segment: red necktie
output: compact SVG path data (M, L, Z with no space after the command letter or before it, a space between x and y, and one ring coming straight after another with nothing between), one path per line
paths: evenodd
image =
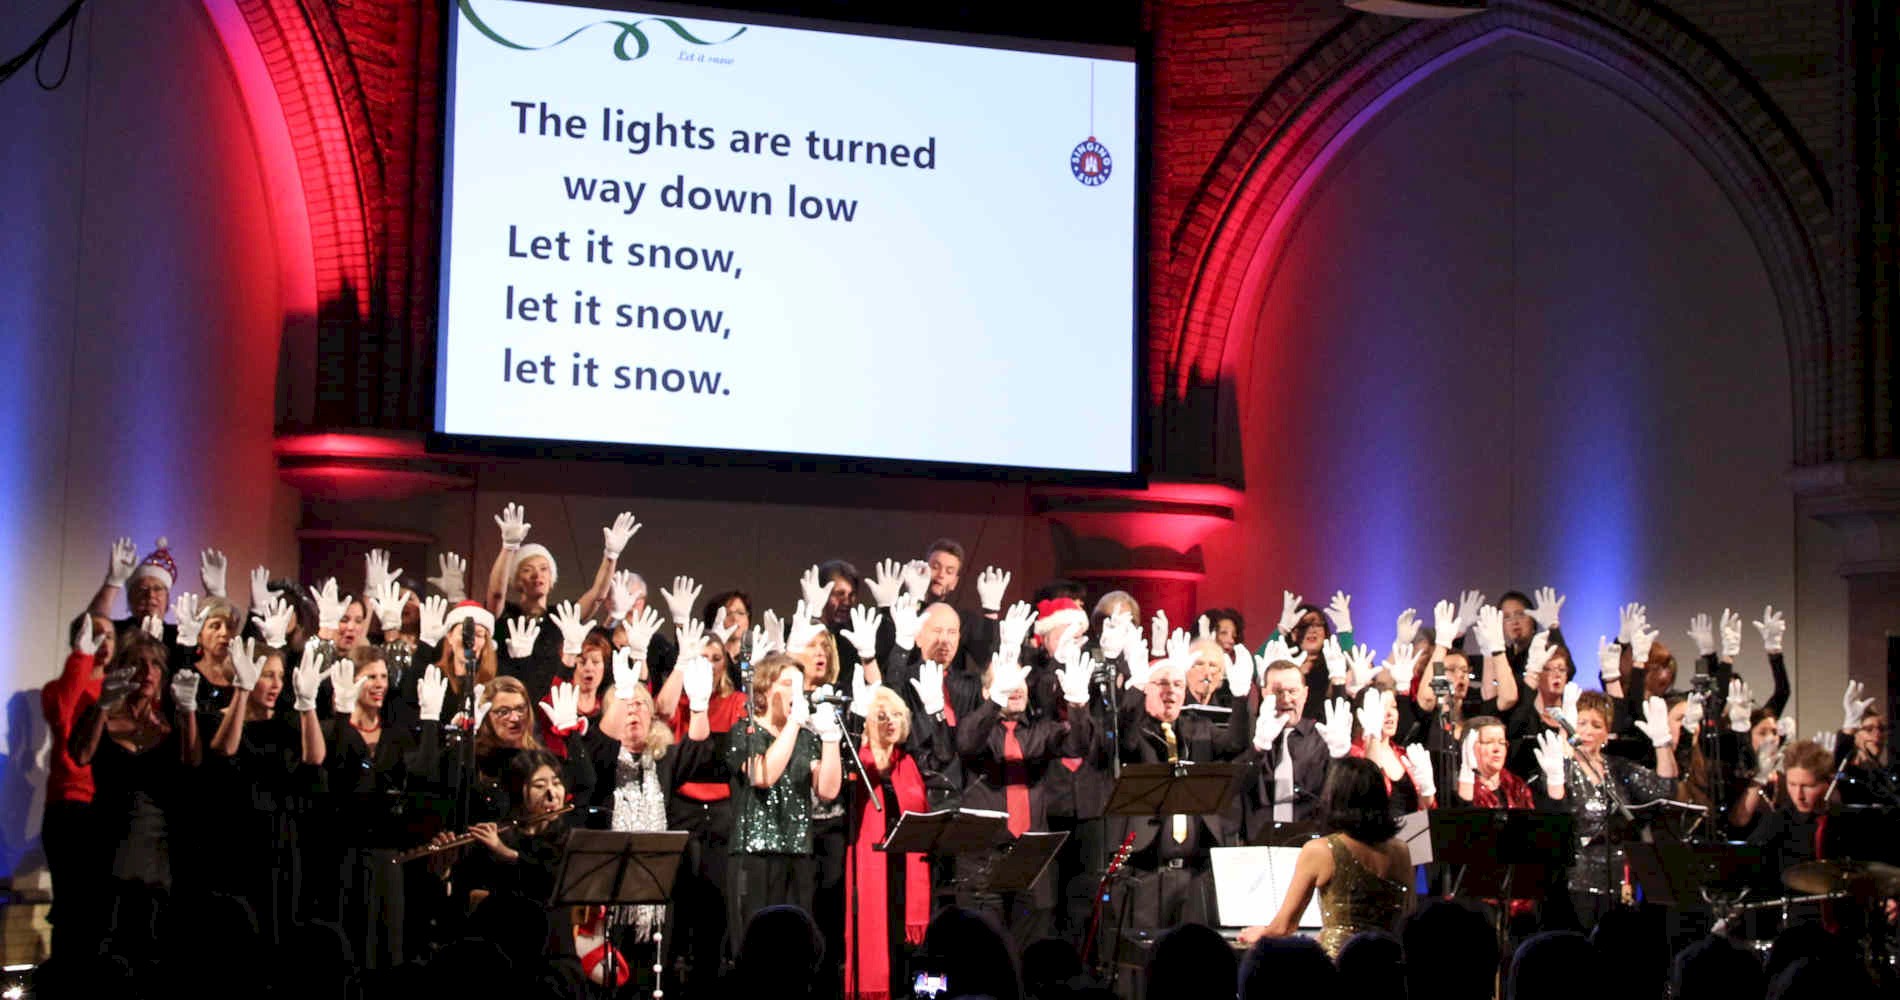
M1030 801L1026 769L1022 764L1024 754L1015 734L1017 721L1004 721L1003 757L1005 764L1003 771L1006 805L1008 816L1008 828L1012 836L1019 836L1028 831L1030 824Z

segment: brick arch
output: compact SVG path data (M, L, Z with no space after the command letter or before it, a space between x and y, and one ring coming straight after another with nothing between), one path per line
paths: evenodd
M1797 463L1823 460L1843 445L1833 439L1853 422L1835 419L1836 410L1853 402L1828 391L1828 366L1839 353L1824 248L1832 242L1832 199L1818 165L1779 110L1719 46L1684 23L1625 0L1572 5L1536 0L1494 0L1488 13L1459 20L1409 23L1373 17L1349 17L1315 44L1256 100L1211 166L1170 237L1164 280L1180 292L1180 305L1164 305L1150 349L1164 359L1152 394L1167 406L1206 410L1175 421L1216 428L1221 392L1231 392L1233 373L1222 372L1232 337L1251 335L1257 308L1303 194L1355 132L1413 85L1449 65L1508 38L1550 47L1651 112L1698 157L1729 196L1758 247L1777 299L1789 350ZM1157 468L1193 464L1188 456L1170 455L1164 441Z

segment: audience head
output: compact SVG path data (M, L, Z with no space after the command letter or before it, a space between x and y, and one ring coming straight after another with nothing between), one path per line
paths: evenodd
M813 994L824 953L824 940L812 918L802 909L789 905L774 905L759 910L747 922L738 948L734 972L740 986L762 991L761 995L800 997Z
M1751 950L1724 937L1710 936L1689 944L1674 960L1670 979L1676 1000L1761 1000L1767 980L1761 962Z
M920 968L947 976L951 996L984 996L1000 1000L1022 1000L1022 990L1016 957L1007 937L988 914L953 906L939 911L929 923Z
M1856 958L1852 947L1840 937L1827 931L1822 925L1815 923L1800 923L1784 929L1774 940L1764 971L1766 978L1772 982L1789 966L1800 959L1812 959L1830 964L1855 962Z
M1075 950L1065 941L1054 938L1043 938L1029 945L1022 953L1023 987L1025 995L1036 1000L1049 1000L1054 997L1070 997L1075 980L1085 975L1085 971Z
M1397 834L1397 824L1390 814L1390 802L1383 771L1378 765L1364 758L1344 757L1332 761L1322 795L1321 827L1328 833L1341 832L1367 845L1382 843Z
M1640 909L1616 908L1604 914L1591 932L1590 940L1606 964L1609 979L1603 985L1622 1000L1650 1000L1661 996L1669 976L1672 953L1664 913L1660 908L1649 907Z
M1338 974L1331 960L1315 940L1303 937L1269 938L1258 940L1247 954L1240 967L1237 992L1241 1000L1276 1000L1288 997L1327 997L1337 990Z
M1156 942L1147 965L1147 994L1152 997L1187 997L1225 1000L1234 996L1237 988L1238 963L1231 945L1218 932L1203 924L1189 923L1168 930Z
M1452 1000L1488 1000L1493 995L1494 981L1500 960L1496 929L1485 915L1461 900L1427 899L1406 919L1401 928L1410 996Z
M1793 962L1770 981L1764 995L1769 1000L1844 1000L1848 998L1873 997L1874 986L1862 964L1856 960L1838 960L1815 958L1801 958Z
M1349 939L1341 949L1337 962L1340 977L1341 995L1349 997L1376 997L1385 1000L1402 1000L1407 995L1403 946L1397 936L1382 930L1361 931Z
M1587 1000L1598 992L1598 980L1588 972L1599 968L1599 958L1595 949L1583 935L1570 931L1547 931L1529 937L1517 948L1511 964L1507 1000Z

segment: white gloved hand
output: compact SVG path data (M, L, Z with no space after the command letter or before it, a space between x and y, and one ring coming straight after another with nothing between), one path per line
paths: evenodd
M1633 602L1623 605L1619 610L1619 626L1617 641L1619 645L1629 645L1636 631L1646 625L1646 606Z
M425 645L439 645L447 635L446 617L450 609L448 600L440 594L428 596L421 604L419 617L418 640Z
M866 586L870 590L875 606L888 609L897 599L901 586L900 568L896 561L888 558L878 563L874 577L866 582Z
M1560 712L1573 731L1577 727L1578 721L1577 707L1582 689L1575 682L1569 682L1563 690Z
M1599 636L1598 654L1601 680L1606 684L1620 680L1620 671L1621 647L1615 643L1611 643L1606 636Z
M853 647L862 663L874 663L876 658L876 637L882 621L882 616L870 608L854 605L850 610L850 627L841 633Z
M1533 637L1527 652L1526 664L1522 676L1527 686L1534 691L1537 687L1547 664L1554 655L1554 650L1549 644L1547 634L1539 633Z
M400 569L393 573L388 569L391 557L388 551L378 548L373 548L365 554L366 567L363 590L366 598L372 597L386 581L400 575Z
M1332 623L1334 634L1353 632L1350 610L1350 596L1341 591L1335 593L1324 613Z
M250 573L250 607L253 613L258 613L271 605L281 592L272 590L269 585L270 573L267 567L257 566Z
M1479 609L1475 632L1482 654L1487 657L1504 653L1505 647L1502 613L1500 609L1494 606L1486 605Z
M299 664L292 673L291 681L294 695L293 710L299 713L316 711L316 701L325 672L317 642L305 646Z
M230 644L230 656L233 673L233 685L238 691L249 692L253 690L261 673L263 662L256 654L255 640L251 638L238 638L234 637Z
M643 527L630 512L622 512L616 516L612 525L603 527L603 558L610 562L616 562L635 534Z
M1660 630L1647 628L1647 622L1637 624L1631 640L1631 652L1633 666L1645 666L1649 659L1654 642L1660 636Z
M1565 762L1568 748L1562 736L1554 732L1546 731L1539 734L1533 752L1537 765L1549 787L1559 788L1565 785L1567 776Z
M198 638L208 614L208 609L201 609L198 596L188 592L180 595L176 598L173 608L177 623L177 645L189 648L197 646Z
M1130 640L1127 629L1132 623L1131 617L1124 611L1118 611L1101 622L1098 644L1099 651L1104 659L1111 660L1120 657L1126 645ZM1138 630L1134 641L1140 641Z
M687 699L690 711L695 713L707 711L714 686L713 667L710 660L701 655L694 655L685 661L681 668L683 672L682 690ZM794 700L802 704L802 696Z
M311 588L310 593L317 607L319 630L334 630L338 625L350 602L349 595L339 596L336 579L332 577L327 579L318 587Z
M163 641L163 630L164 624L162 618L157 616L147 615L142 620L140 624L141 629L152 639Z
M1462 637L1465 631L1477 624L1480 612L1485 604L1485 595L1475 590L1467 590L1460 593L1457 623L1458 634L1448 639L1441 638L1441 644L1450 648L1457 639Z
M1843 721L1840 731L1849 732L1856 731L1876 699L1860 697L1864 690L1862 682L1850 680L1847 685L1841 702L1843 710Z
M1268 752L1286 729L1287 718L1272 710L1271 706L1263 706L1262 713L1256 721L1254 734L1253 745L1262 752Z
M1396 618L1395 629L1394 647L1413 644L1416 640L1419 628L1415 609L1407 608Z
M1739 654L1741 643L1741 635L1742 617L1725 608L1720 619L1720 655L1725 662L1732 662L1735 656Z
M1536 606L1530 609L1530 613L1541 629L1547 630L1558 627L1561 609L1567 598L1558 594L1552 587L1546 586L1536 592Z
M541 628L539 621L523 617L516 617L508 621L508 633L506 644L509 656L516 659L523 659L531 656L537 643Z
M701 650L707 639L707 633L705 625L697 619L690 619L676 628L680 656L699 655Z
M1692 618L1687 632L1697 647L1700 656L1713 655L1716 651L1716 644L1711 618L1705 613L1699 613Z
M1161 658L1167 655L1166 646L1167 638L1170 633L1169 623L1165 610L1157 610L1151 619L1148 642L1151 656L1155 658Z
M812 708L805 695L801 674L795 674L788 704L787 724L790 729L806 728L812 714Z
M549 726L554 733L565 736L574 732L580 727L578 708L579 689L577 685L566 683L551 688L539 707L548 720Z
M1637 728L1647 736L1655 747L1666 747L1674 743L1675 736L1668 721L1668 710L1664 699L1657 697L1651 697L1644 700L1644 717L1636 722Z
M502 546L505 551L517 551L525 541L531 525L525 521L525 510L520 504L508 503L500 515L495 517L495 521L500 531Z
M427 583L433 586L451 603L457 603L466 599L466 559L453 552L439 554L438 563L440 571L438 576L428 578Z
M419 720L425 722L439 722L446 698L448 681L437 666L428 665L418 683L417 688Z
M1780 767L1783 759L1782 746L1777 736L1770 736L1761 748L1756 751L1757 765L1753 779L1755 785L1762 786L1769 784Z
M786 651L787 623L772 609L767 608L761 616L762 624L769 650ZM755 661L765 654L758 652L756 644L753 657Z
M1203 614L1197 618L1197 630L1196 641L1214 639L1215 637L1207 615Z
M1005 660L999 652L992 658L989 698L1001 709L1006 709L1011 695L1017 690L1026 688L1026 669L1015 663Z
M981 609L987 612L997 612L1001 609L1003 597L1012 579L1012 574L992 567L987 567L977 578L976 585Z
M663 624L660 614L653 606L649 605L639 613L631 616L623 622L622 627L627 636L627 647L637 659L644 660L647 656L651 641ZM682 644L681 649L690 653L697 650L689 650Z
M1478 734L1476 730L1467 730L1461 744L1460 764L1456 779L1459 785L1475 784L1477 765L1476 749Z
M835 705L827 703L810 710L810 730L824 743L836 743L842 739L842 723Z
M1356 711L1355 716L1362 734L1362 738L1368 745L1387 742L1388 738L1384 731L1387 701L1387 694L1377 689L1373 689L1363 695L1363 703Z
M1191 649L1193 641L1185 630L1177 629L1170 636L1166 645L1167 650L1166 657L1171 662L1184 667L1193 662L1193 655Z
M808 614L814 619L820 617L829 600L830 586L820 578L819 566L813 564L801 576L798 582L802 603Z
M662 588L661 595L669 610L671 618L677 628L683 627L685 623L693 619L692 606L698 600L702 587L689 576L675 576L672 589Z
M262 606L254 610L254 616L265 644L271 648L280 649L285 647L289 630L295 622L295 609L282 598L274 598L267 606Z
M1301 615L1300 606L1303 602L1303 597L1288 591L1283 591L1282 613L1278 621L1276 630L1278 634L1289 642L1293 641L1292 630L1297 625Z
M873 694L880 685L869 684L864 676L864 671L851 671L850 683L851 691L848 707L851 714L868 720L872 706Z
M387 578L367 592L373 604L385 637L385 642L393 640L400 631L404 607L406 603L404 592L396 576Z
M1695 733L1700 729L1705 716L1705 710L1703 696L1698 693L1690 693L1685 700L1685 711L1682 723L1682 730L1691 733Z
M208 548L201 552L200 573L204 589L208 595L218 597L227 597L226 585L228 562L224 554L217 550Z
M785 637L782 631L770 631L764 623L753 626L750 635L750 657L755 662L775 652L786 652Z
M1349 694L1355 695L1366 686L1371 683L1379 668L1375 660L1375 652L1370 646L1356 643L1347 654L1348 666L1345 685Z
M1787 626L1785 616L1777 612L1770 606L1765 606L1763 618L1752 623L1761 636L1765 653L1772 655L1781 653L1783 649L1783 640Z
M912 595L904 595L890 607L894 631L894 640L897 648L908 651L915 647L915 641L923 620L916 598ZM1003 647L1009 648L1006 628Z
M722 606L715 610L714 617L710 630L711 634L722 644L728 643L739 627L735 624L728 624L728 609ZM795 616L800 619L808 619L807 615L801 613Z
M91 656L95 654L104 641L104 635L95 635L92 623L92 617L89 613L81 615L80 630L76 637L72 647L74 652L84 656Z
M1798 738L1798 729L1794 717L1785 715L1777 719L1777 736L1784 747Z
M1349 679L1348 672L1349 664L1346 656L1340 645L1337 634L1326 638L1321 647L1321 652L1328 674L1330 685L1346 685Z
M109 671L104 675L97 704L101 710L110 712L121 706L135 686L136 667L126 667L121 669Z
M904 591L915 597L919 603L927 601L931 575L929 564L922 560L912 560L905 564L900 574L900 578Z
M175 705L178 711L189 714L197 711L197 695L200 683L200 675L192 669L182 669L173 675L171 682L171 688Z
M335 712L346 717L352 713L356 705L361 684L356 678L355 665L350 659L338 659L330 669L329 677L332 687L332 707Z
M925 661L919 665L916 678L912 679L910 683L917 696L924 714L931 717L942 712L944 707L944 667L932 661Z
M1324 717L1317 727L1327 747L1330 757L1337 759L1347 755L1351 747L1352 710L1350 702L1344 699L1334 699L1324 705L1323 712Z
M999 624L999 638L1000 648L1006 652L1013 661L1019 658L1021 649L1032 628L1038 615L1027 602L1018 601L1012 605Z
M137 567L137 553L135 544L130 537L121 537L114 542L110 549L108 568L104 581L106 587L123 587Z
M825 626L809 620L794 619L795 623L786 642L786 649L795 655L808 649L814 642L827 633Z
M1461 630L1456 613L1456 606L1449 600L1440 600L1434 607L1434 633L1436 645L1447 649L1451 648Z
M1152 672L1148 652L1148 646L1142 637L1138 626L1134 626L1124 647L1124 661L1128 674L1125 684L1126 688L1144 689Z
M581 620L579 610L572 601L563 601L549 617L562 634L564 656L578 656L581 652L584 641L596 624L593 620Z
M1388 669L1398 691L1409 693L1416 670L1417 660L1417 652L1412 644L1404 644L1394 648L1391 653Z
M630 649L623 647L615 650L611 666L613 690L616 698L623 701L629 701L633 698L636 688L641 686L644 669L644 661L634 656Z
M1421 799L1434 797L1436 793L1435 774L1429 751L1423 745L1415 743L1405 747L1405 755L1417 794Z
M1816 733L1813 739L1816 744L1831 755L1835 753L1839 733L1832 731Z
M1068 663L1058 670L1058 679L1065 702L1071 705L1087 705L1090 695L1090 684L1094 673L1099 664L1094 658L1084 654L1078 654Z
M618 570L610 576L606 595L607 613L606 628L614 628L631 614L635 601L633 590L634 574L629 570Z
M1230 692L1236 700L1245 699L1250 693L1257 677L1255 661L1243 645L1236 644L1226 670L1226 680Z
M1754 707L1754 695L1743 680L1736 678L1730 681L1725 704L1725 708L1730 730L1739 733L1747 733L1752 727L1750 717Z
M1264 647L1260 658L1266 662L1268 666L1276 662L1289 662L1297 666L1303 665L1306 655L1304 650L1295 649L1283 639L1277 637L1269 640Z

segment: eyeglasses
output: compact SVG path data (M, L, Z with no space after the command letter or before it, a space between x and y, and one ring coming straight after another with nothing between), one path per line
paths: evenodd
M490 714L498 718L515 718L527 716L527 708L523 706L510 706L491 709Z
M1528 611L1518 611L1514 612L1507 612L1502 615L1502 620L1507 621L1521 621L1532 617Z

